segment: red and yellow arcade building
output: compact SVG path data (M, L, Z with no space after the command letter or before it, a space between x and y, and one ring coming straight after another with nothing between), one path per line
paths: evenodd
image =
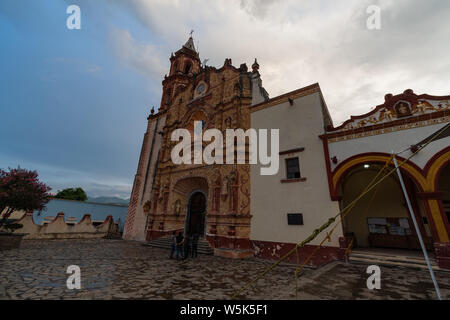
M417 95L411 90L406 90L402 95L386 95L384 103L365 115L355 116L337 127L329 126L322 136L326 161L330 194L334 201L338 201L341 209L345 207L355 199L386 165L388 170L394 168L391 161L393 151L399 163L406 161L401 168L411 203L427 248L435 251L435 257L440 267L450 268L450 129L446 128L450 120L450 96L440 97L425 95ZM341 245L346 246L353 237L357 246L408 249L418 249L417 236L396 174L394 173L358 202L343 222L344 236L341 240Z

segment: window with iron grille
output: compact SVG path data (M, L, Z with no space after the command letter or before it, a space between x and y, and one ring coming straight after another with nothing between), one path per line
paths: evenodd
M303 225L303 214L299 213L289 213L288 215L287 213L288 219L288 225Z
M298 179L301 177L299 165L299 159L297 156L296 158L292 158L286 159L286 167L287 179Z

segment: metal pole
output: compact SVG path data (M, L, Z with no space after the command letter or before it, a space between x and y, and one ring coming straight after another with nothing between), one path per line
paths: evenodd
M434 286L439 300L442 300L439 287L429 260L428 256L417 222L406 190L400 169L398 166L397 161L393 153L393 159L399 179L408 207L418 238L425 258Z

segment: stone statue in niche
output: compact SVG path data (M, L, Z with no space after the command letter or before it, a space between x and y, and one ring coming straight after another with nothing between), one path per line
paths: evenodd
M143 210L145 214L148 214L150 212L151 206L151 202L149 199L148 202L147 200L143 206Z
M166 184L162 184L161 187L159 194L159 199L157 200L162 201L163 197L165 191L168 191L168 185Z
M231 117L229 117L225 119L225 124L226 128L231 128L232 124L232 120Z
M422 114L425 113L426 106L424 102L425 101L419 101L419 103L417 105L413 106L413 113L418 113Z
M379 121L383 121L384 120L389 121L393 119L394 117L394 115L392 111L386 108L385 108L381 110L380 113Z
M228 177L226 177L222 180L221 191L222 198L226 198L226 197L228 194Z
M405 102L402 101L398 103L397 104L395 107L395 111L397 115L397 117L405 117L411 115L411 110L410 112L409 104Z
M182 206L181 203L181 199L180 201L179 199L175 201L174 206L174 214L178 216L179 214L180 216Z
M225 200L227 197L229 193L231 186L236 184L237 180L237 176L235 171L231 171L228 176L225 177L222 181L221 192L222 200Z

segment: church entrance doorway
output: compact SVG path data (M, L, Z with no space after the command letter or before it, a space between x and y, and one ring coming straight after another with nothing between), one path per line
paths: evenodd
M194 191L189 198L188 202L187 215L185 229L185 235L193 235L197 233L202 237L205 235L206 215L206 205L207 203L205 194L201 191Z

